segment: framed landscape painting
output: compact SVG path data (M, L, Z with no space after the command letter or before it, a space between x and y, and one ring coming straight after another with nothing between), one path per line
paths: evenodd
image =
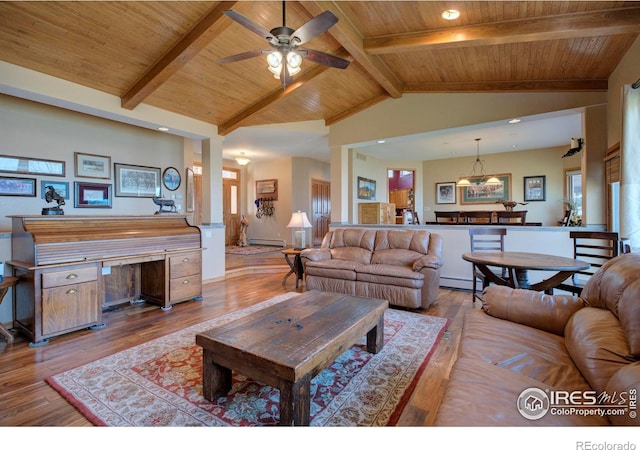
M496 177L500 180L500 184L496 185L486 185L480 184L485 177L470 177L471 186L465 187L460 187L461 193L461 204L488 204L495 203L500 200L509 201L511 197L511 174L497 174Z
M371 179L365 178L358 176L357 179L357 195L358 199L375 200L376 196L376 181Z
M98 178L105 179L111 179L111 157L106 156L87 154L75 152L75 173L76 177Z
M112 206L111 184L80 182L75 182L75 208L111 208Z
M115 195L121 197L159 197L161 190L161 169L159 168L115 163Z

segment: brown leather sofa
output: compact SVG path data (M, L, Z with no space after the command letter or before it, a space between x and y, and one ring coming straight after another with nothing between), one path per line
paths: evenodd
M609 261L588 281L580 297L567 295L552 295L500 286L490 286L484 290L482 309L471 310L466 313L457 359L453 367L435 422L439 426L547 426L640 425L636 396L640 388L640 254L624 254Z
M442 237L425 230L398 229L338 228L328 232L325 236L320 248L302 250L301 257L304 269L306 290L316 289L365 297L385 299L392 305L415 309L429 307L438 296L442 258Z

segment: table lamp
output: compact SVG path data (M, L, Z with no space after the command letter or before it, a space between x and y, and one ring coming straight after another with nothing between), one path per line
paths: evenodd
M312 226L307 217L306 212L297 211L292 213L291 219L287 227L294 229L293 233L293 237L294 249L299 250L306 248L305 236L305 232L304 228L311 228Z

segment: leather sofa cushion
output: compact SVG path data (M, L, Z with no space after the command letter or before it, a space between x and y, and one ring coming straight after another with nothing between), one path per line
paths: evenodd
M522 391L531 387L537 387L541 389L555 389L552 386L497 365L489 364L481 360L466 357L462 357L457 360L452 369L442 402L435 419L435 426L575 426L582 425L587 426L608 425L607 419L597 416L563 415L553 415L549 413L537 420L529 420L517 412L517 400ZM510 334L504 334L503 339Z
M583 299L569 295L548 295L537 291L518 289L512 289L507 286L491 285L484 290L482 298L482 310L491 316L529 326L563 336L565 327L569 319L575 312L584 307Z
M599 392L605 389L606 385L614 374L620 369L634 361L620 324L612 312L604 309L588 307L577 312L570 318L565 331L566 347L574 362L593 389Z
M401 266L407 266L411 267L414 262L424 255L415 251L403 249L385 249L383 250L376 250L373 254L371 260L371 264L387 264Z
M307 262L305 269L305 274L315 276L356 281L356 267L360 266L361 264L355 261L336 259L331 260L311 261Z
M358 247L339 247L335 248L330 249L332 259L341 260L347 260L363 264L369 264L371 260L372 252L368 250Z
M530 327L489 316L480 310L475 309L466 312L459 351L459 357L470 357L506 369L516 374L534 379L559 389L572 390L587 390L591 389L582 375L576 367L565 347L565 340L560 336Z
M424 274L412 271L410 268L401 266L382 264L370 264L368 265L359 265L355 267L357 281L406 287L417 289L421 288L424 284Z
M635 358L640 358L640 316L640 277L638 273L638 267L640 267L640 253L627 253L619 256L605 263L587 282L580 296L590 305L599 308L605 308L612 312L619 320L625 335L631 353Z
M629 393L635 389L636 397L638 392L640 392L640 361L628 365L616 372L607 384L605 391L611 395L614 393ZM613 415L609 416L610 422L614 425L638 426L640 423L638 417L632 418L627 414L623 415ZM627 396L626 404L628 404L629 400Z
M424 255L428 253L430 234L427 230L408 230L378 230L375 239L375 251L390 249L398 249L411 250Z
M371 252L374 250L374 246L376 234L376 230L356 228L347 228L343 229L337 229L333 231L329 248L348 247L359 247Z

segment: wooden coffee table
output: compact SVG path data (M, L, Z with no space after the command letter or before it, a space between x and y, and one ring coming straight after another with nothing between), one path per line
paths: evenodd
M280 425L310 425L310 380L366 334L367 338L367 351L377 353L383 348L384 324L383 313L389 307L386 300L363 298L312 290L228 323L196 335L196 343L203 347L203 394L206 399L212 401L230 391L232 380L231 371L235 370L254 380L261 382L280 389Z

